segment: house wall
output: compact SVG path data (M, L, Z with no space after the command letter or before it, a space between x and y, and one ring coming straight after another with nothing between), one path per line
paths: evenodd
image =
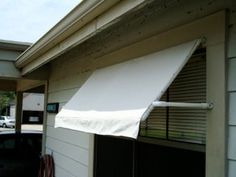
M228 156L227 154L228 162L228 177L234 177L236 174L236 108L236 57L236 14L236 10L235 3L230 12L228 29L229 33L228 38L229 36L228 45L227 59L228 69L228 86L227 90L228 94L228 124Z
M215 103L214 111L208 114L207 143L206 151L207 165L207 177L221 177L225 175L225 150L225 93L225 84L224 82L225 70L224 66L225 62L225 55L224 51L225 45L225 20L224 11L206 19L200 20L184 26L179 27L161 34L153 36L144 40L137 42L99 57L95 58L88 55L81 58L77 55L65 55L56 60L52 64L52 68L48 84L48 103L56 102L60 102L60 108L71 98L86 80L96 67L102 67L133 58L166 48L170 46L175 45L204 36L208 38L206 44L207 48L208 82L207 99ZM53 154L55 161L56 177L61 177L65 176L72 177L92 177L93 167L93 135L76 131L60 128L54 128L55 114L48 113L47 117L46 130L46 153ZM217 82L219 81L211 78L221 78L223 82Z
M47 115L46 134L46 153L53 154L55 162L55 173L57 177L83 177L92 176L92 170L89 166L90 159L94 157L89 153L93 153L93 135L87 134L86 133L59 128L55 129L54 126L55 118L55 114L50 113ZM60 102L60 109L72 96L79 88L85 80L89 76L89 72L81 73L79 71L79 65L74 65L73 61L66 59L68 61L66 65L59 63L62 61L55 62L49 82L48 89L48 103L56 102ZM90 165L92 167L91 162Z

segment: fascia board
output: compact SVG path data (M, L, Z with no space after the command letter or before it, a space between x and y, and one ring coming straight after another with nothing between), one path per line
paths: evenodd
M7 40L0 40L0 49L12 50L17 51L23 51L27 49L27 48L33 44L26 42L13 41Z
M0 78L21 78L21 75L19 70L15 67L14 62L15 61L0 61Z

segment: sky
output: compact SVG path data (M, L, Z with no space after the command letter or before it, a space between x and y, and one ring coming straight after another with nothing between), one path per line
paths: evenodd
M26 42L34 43L48 31L77 5L82 0L0 0L0 39L4 40L8 40Z

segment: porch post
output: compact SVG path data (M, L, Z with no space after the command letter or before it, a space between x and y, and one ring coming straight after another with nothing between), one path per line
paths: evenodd
M23 92L19 91L17 91L16 96L16 115L15 113L16 117L16 123L15 127L16 133L20 133L21 131L21 127L22 113L23 97Z

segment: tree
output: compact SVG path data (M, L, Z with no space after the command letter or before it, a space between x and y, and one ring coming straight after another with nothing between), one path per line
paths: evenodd
M11 91L5 92L7 91L0 91L0 113L2 114L6 114L6 110L4 113L3 111L8 105L9 107L10 102L15 99L15 93Z

